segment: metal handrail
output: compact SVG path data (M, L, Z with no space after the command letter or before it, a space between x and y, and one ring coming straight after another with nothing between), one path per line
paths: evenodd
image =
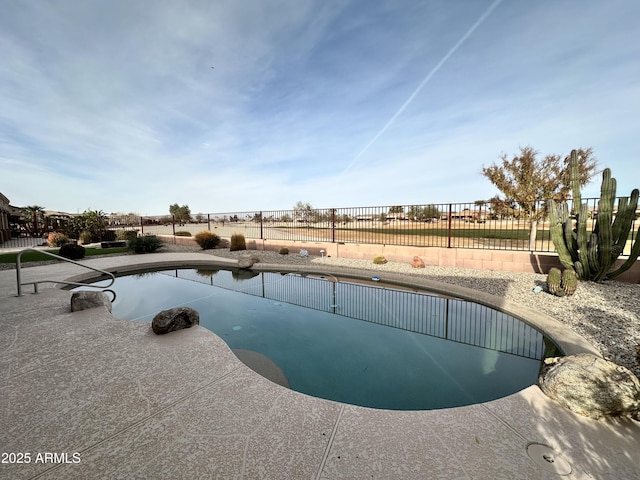
M82 286L104 290L108 289L115 281L115 276L110 272L83 264L67 258L46 251L28 248L19 252L16 257L17 297L23 296L22 290L22 286L33 284L34 288L34 294L38 294L38 285L41 283L57 283L75 286ZM38 252L60 260L68 262L103 274L112 278L108 285L98 286L92 284L77 282L73 282L61 280L43 280L21 283L21 258L22 254L29 251Z

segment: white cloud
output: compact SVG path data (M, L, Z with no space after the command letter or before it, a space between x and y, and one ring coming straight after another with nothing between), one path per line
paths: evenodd
M612 167L621 195L639 184L632 173L640 151L636 120L640 99L640 44L635 23L640 7L633 1L501 2L419 90L415 90L485 11L491 3L333 1L169 2L109 2L94 0L83 2L10 2L0 19L0 169L0 190L16 205L37 203L56 210L96 209L161 214L174 202L189 204L194 212L289 208L298 200L307 200L319 207L377 204L459 202L491 197L496 191L480 174L480 168L529 143L543 153L567 153L571 148L592 146L603 165ZM359 152L363 152L347 173L340 175ZM389 122L415 91L407 106Z

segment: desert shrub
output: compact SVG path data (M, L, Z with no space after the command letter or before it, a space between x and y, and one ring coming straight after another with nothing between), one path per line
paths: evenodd
M121 229L115 231L117 240L123 240L128 241L137 237L138 235L138 230L127 230Z
M191 232L187 231L177 231L176 233L175 231L175 236L191 237L192 236Z
M128 247L136 253L149 253L153 252L162 247L162 242L160 238L154 235L150 235L146 236L143 236L132 238L128 241Z
M376 255L373 259L373 263L376 264L380 265L381 264L385 264L387 263L387 259L382 255Z
M246 241L244 235L241 233L236 233L231 236L230 243L230 251L233 251L246 250Z
M92 233L89 231L85 230L80 233L79 239L81 244L87 244L91 243L92 239Z
M58 232L50 232L47 238L47 244L52 247L60 247L65 244L69 242L69 238L62 233Z
M287 247L283 247L279 249L279 254L283 255L287 255L289 252L288 248Z
M61 246L59 251L59 255L72 260L76 260L84 258L85 254L85 250L84 246L68 243Z
M212 232L207 230L208 231L202 231L197 233L194 238L198 244L203 250L208 249L212 249L216 247L220 242L220 237L216 234Z

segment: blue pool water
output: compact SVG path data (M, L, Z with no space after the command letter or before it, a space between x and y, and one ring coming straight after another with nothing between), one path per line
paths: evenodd
M508 395L534 384L546 349L553 345L538 331L511 316L471 302L425 293L335 279L331 277L237 271L170 270L117 278L113 288L117 294L112 313L119 318L148 322L161 310L181 306L192 307L200 313L200 325L219 335L232 349L248 350L266 356L281 369L293 390L319 397L367 407L403 410L437 409L487 401Z

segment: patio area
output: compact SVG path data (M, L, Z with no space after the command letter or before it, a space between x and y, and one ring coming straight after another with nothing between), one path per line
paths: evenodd
M245 366L219 337L199 326L158 337L148 325L114 318L104 307L70 313L70 293L51 284L40 287L41 293L33 296L31 287L25 287L26 296L16 297L16 270L0 270L0 452L0 478L25 479L162 478L302 479L559 479L640 479L640 423L627 419L593 420L573 414L552 402L535 386L496 401L459 408L425 411L394 411L370 409L311 397L274 384ZM160 253L86 259L84 264L121 273L143 268L208 265L235 266L237 261L196 253ZM64 280L84 274L85 270L71 263L23 268L23 282L45 279ZM589 349L580 339L571 338L574 351Z

